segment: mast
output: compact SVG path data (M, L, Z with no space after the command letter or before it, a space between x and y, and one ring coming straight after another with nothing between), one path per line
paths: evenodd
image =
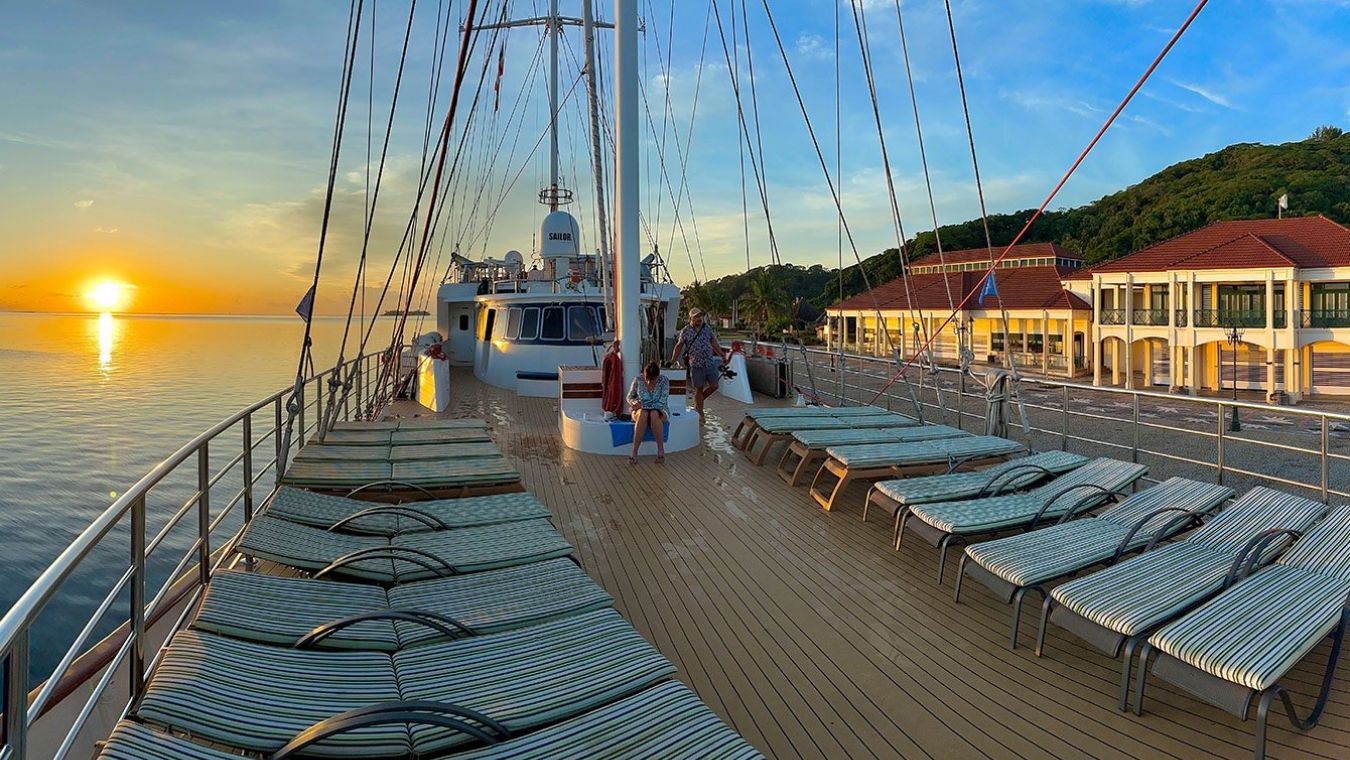
M559 157L558 130L558 57L560 25L558 6L558 0L550 0L549 13L546 21L550 42L549 97L550 125L550 177L548 203L550 211L558 211Z
M599 264L602 292L606 292L610 277L608 262L612 261L609 246L609 228L605 201L604 168L600 130L594 40L593 0L582 0L582 11L585 51L585 62L591 134L593 171L598 228ZM606 324L602 326L607 329L614 319L614 309L609 295L606 295Z
M623 360L625 384L638 375L641 329L639 279L640 262L638 213L639 175L638 139L639 135L637 7L637 0L615 0L615 57L616 97L615 108L616 160L616 211L618 235L616 257L616 297L617 325Z

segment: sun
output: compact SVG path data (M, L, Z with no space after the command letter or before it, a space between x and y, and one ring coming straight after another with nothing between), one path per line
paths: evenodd
M127 298L127 292L131 286L121 283L108 280L104 280L91 287L85 294L86 299L93 308L100 312L110 312L118 310L125 305Z

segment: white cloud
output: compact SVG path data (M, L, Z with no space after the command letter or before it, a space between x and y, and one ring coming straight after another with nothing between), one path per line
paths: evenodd
M1211 89L1197 84L1185 82L1173 79L1169 80L1173 85L1197 95L1214 104L1229 109L1234 109L1234 107L1226 96Z
M1023 90L1005 90L998 93L1003 97L1011 101L1020 107L1032 111L1037 111L1047 109L1063 110L1085 118L1091 118L1104 115L1105 110L1084 100L1057 94L1050 94L1034 92Z
M83 211L89 209L95 202L91 199L81 199L83 200L78 200L73 204L76 209Z
M119 232L120 228L115 227L111 228L106 228L102 226L97 226L93 231L100 234L115 234Z
M832 46L820 35L812 33L803 33L797 37L794 50L798 57L809 59L818 60L827 60L833 56Z

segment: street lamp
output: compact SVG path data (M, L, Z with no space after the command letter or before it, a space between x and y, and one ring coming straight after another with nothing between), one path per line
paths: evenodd
M1235 322L1226 328L1226 336L1232 348L1233 356L1233 398L1234 402L1238 401L1238 383L1237 348L1243 337L1243 328ZM1229 428L1230 432L1241 432L1238 407L1235 402L1232 408L1232 414Z

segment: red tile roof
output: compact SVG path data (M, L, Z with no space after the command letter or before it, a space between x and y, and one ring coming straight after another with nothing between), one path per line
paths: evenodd
M1082 260L1080 254L1052 243L1035 243L1015 246L1003 260L1054 257L1063 259ZM941 255L934 253L912 262L911 267L936 266L945 263L952 264L976 261L988 262L990 252L985 248L975 248L950 251L946 251ZM1006 246L994 246L995 259L1002 254Z
M1067 279L1088 279L1098 273L1257 268L1317 268L1350 265L1350 229L1319 215L1299 218L1240 220L1215 222L1198 230L1175 237L1115 260L1073 272Z
M830 309L867 312L877 308L884 310L915 310L950 311L953 304L959 304L965 296L979 288L984 271L963 271L942 273L910 274L908 290L902 277L875 287L870 293L858 294L833 305ZM1004 307L1009 309L1062 310L1090 310L1090 305L1080 297L1065 290L1061 281L1066 274L1077 270L1047 266L997 269L996 284ZM988 296L981 306L977 295L967 305L965 311L986 311L998 309L998 301ZM948 285L951 291L950 302L947 293Z

